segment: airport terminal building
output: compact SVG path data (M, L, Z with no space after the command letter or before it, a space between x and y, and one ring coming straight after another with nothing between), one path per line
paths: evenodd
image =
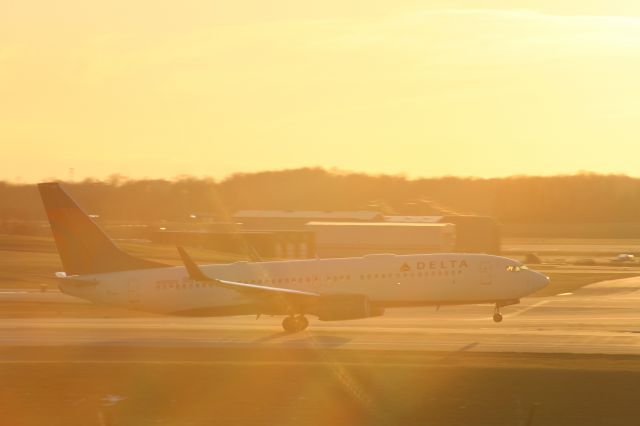
M500 227L496 220L490 217L469 215L421 216L384 215L376 211L312 211L246 210L237 212L229 223L213 222L186 229L180 225L150 232L149 237L153 242L199 247L226 253L247 254L253 259L279 259L347 257L379 253L407 254L449 252L498 254L500 250Z
M246 210L237 212L232 219L242 225L242 229L248 231L308 232L307 237L297 239L302 244L310 244L303 248L287 246L277 251L284 253L308 253L309 256L328 257L358 256L375 253L394 253L399 254L453 252L483 253L498 254L500 250L500 226L494 218L484 216L464 215L430 216L411 216L385 215L377 211L331 211Z

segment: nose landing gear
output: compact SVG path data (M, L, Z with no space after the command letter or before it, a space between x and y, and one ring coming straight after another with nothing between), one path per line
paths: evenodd
M304 330L308 327L309 323L308 319L302 315L297 316L289 316L284 318L282 322L282 326L286 333L292 333L299 332Z
M497 323L498 323L502 322L503 318L502 313L501 315L500 308L503 307L513 305L520 303L520 299L511 299L509 300L505 300L497 301L495 305L493 317L493 321Z
M500 323L503 319L503 317L501 313L500 312L500 307L497 303L494 310L493 319L493 321L497 323Z

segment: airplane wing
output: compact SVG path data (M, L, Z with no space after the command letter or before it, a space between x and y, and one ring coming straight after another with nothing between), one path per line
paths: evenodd
M217 279L206 276L190 257L182 247L177 247L182 260L189 275L192 280L212 284L216 286L233 290L253 296L269 298L276 296L283 297L292 301L302 302L306 304L316 302L321 295L317 293L284 288L264 286L230 281Z

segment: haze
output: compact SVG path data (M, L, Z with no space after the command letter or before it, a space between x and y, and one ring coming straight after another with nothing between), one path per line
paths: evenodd
M0 0L0 137L3 160L0 179L35 181L51 177L67 177L71 167L77 177L104 177L118 172L133 177L170 177L182 174L221 177L233 172L318 165L374 173L403 173L411 176L463 175L484 177L523 174L547 175L582 170L636 175L640 107L640 8L635 1L580 2L520 1L348 2L247 1L233 2L187 0L171 4L148 1L103 3L67 0L53 2Z

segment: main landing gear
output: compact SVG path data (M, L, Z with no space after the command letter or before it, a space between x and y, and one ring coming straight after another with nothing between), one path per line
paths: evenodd
M302 331L308 327L309 323L308 319L302 315L297 316L289 316L284 318L282 322L282 326L286 333L293 333Z
M503 317L501 313L500 312L500 305L498 304L496 304L494 311L493 317L493 321L497 323L500 323L503 319Z

